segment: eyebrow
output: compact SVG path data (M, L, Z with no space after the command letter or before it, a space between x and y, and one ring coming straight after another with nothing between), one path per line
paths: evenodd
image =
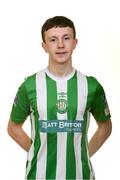
M72 37L72 34L64 34L63 37L68 36ZM57 36L52 36L48 37L48 39L55 38L57 38Z

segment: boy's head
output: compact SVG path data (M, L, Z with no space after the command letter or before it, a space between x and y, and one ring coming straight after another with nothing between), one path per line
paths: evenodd
M76 37L76 32L74 24L71 20L66 17L62 16L56 16L51 18L50 18L47 20L46 21L43 25L41 30L42 38L43 42L45 42L45 36L44 38L45 34L45 30L46 31L54 27L69 27L73 29L73 34L75 39Z

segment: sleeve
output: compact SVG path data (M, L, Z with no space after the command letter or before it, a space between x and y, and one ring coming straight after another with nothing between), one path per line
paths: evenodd
M16 123L20 123L24 122L27 117L30 113L30 105L26 90L25 85L25 81L19 88L15 98L14 101L12 108L12 110L10 116L12 121Z
M99 121L103 122L109 120L110 118L111 117L109 108L106 97L104 90L100 83L96 80L97 85L96 88L95 94L92 102L91 108L91 112L94 117L97 121Z

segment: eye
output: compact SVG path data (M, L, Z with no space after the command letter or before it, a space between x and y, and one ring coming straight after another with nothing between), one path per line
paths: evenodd
M71 37L67 36L63 38L66 40L69 40L70 38Z
M56 40L56 38L52 38L51 37L50 42L55 42Z

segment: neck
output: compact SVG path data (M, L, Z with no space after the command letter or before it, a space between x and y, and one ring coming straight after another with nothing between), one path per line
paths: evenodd
M54 75L58 77L65 77L73 71L72 62L73 61L70 61L65 64L59 64L61 63L57 64L59 63L55 64L54 64L49 61L48 68L49 71Z

